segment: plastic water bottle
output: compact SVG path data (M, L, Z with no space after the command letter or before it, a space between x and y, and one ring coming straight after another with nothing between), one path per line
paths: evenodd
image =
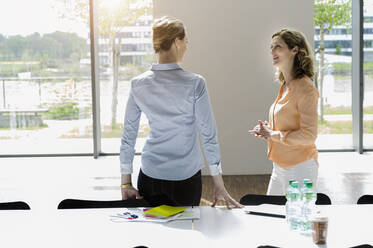
M301 212L301 196L299 188L299 184L298 182L294 180L293 182L289 182L291 185L288 190L287 196L286 209L286 218L290 228L290 230L297 230L300 228Z
M285 205L286 215L286 219L289 224L289 217L288 219L289 213L290 199L289 194L291 190L292 192L292 183L296 180L289 180L289 182L288 187L287 187L285 192L285 196L287 200Z
M317 195L313 188L313 184L311 180L305 178L301 193L302 195L302 210L301 227L301 231L306 233L310 232L311 228L310 223L310 218L314 212L315 208L315 204L317 197Z
M285 191L286 202L285 205L285 211L286 221L289 225L289 212L290 200L289 193L292 189L292 188L291 184L296 180L289 180L289 182L288 186Z
M310 179L305 179L304 178L302 187L300 188L301 200L301 212L300 225L300 229L303 233L305 230L305 226L307 221L306 216L306 195L305 195L308 190L308 189L306 186L307 183L311 181Z
M302 205L304 205L305 199L305 192L306 194L307 190L306 184L309 182L313 182L309 179L304 179L302 187L300 189L301 197ZM303 209L303 206L302 207Z
M288 199L288 194L291 188L292 188L292 184L291 186L292 182L297 181L295 180L289 180L289 183L287 188L285 194L286 199Z

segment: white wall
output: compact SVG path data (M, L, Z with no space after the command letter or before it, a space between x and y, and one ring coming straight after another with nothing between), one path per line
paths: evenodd
M201 74L206 78L207 84L217 123L219 140L221 149L223 171L224 175L250 174L267 174L271 172L272 163L266 157L267 150L266 143L248 134L248 129L256 125L258 119L267 120L268 110L276 96L279 86L274 80L274 70L272 66L269 47L272 33L286 27L291 27L303 32L313 46L313 1L285 0L210 0L154 0L154 17L158 18L164 15L169 15L183 20L186 27L189 41L189 47L183 65L184 69Z

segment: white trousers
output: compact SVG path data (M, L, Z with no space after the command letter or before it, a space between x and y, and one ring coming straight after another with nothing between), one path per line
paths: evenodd
M267 192L267 195L285 195L286 188L288 188L289 180L296 179L299 183L299 187L303 186L303 180L307 178L307 179L311 179L313 183L313 187L317 193L317 188L316 186L318 174L318 168L319 166L313 157L312 159L309 160L286 169L279 167L277 164L273 163L273 169L270 180Z

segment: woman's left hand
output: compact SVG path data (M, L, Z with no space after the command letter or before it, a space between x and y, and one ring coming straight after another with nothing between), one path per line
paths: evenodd
M225 201L225 203L228 209L231 209L232 207L237 208L241 208L245 207L232 198L225 188L221 173L220 175L212 176L212 177L214 184L214 201L212 205L210 206L215 207L218 201L221 200Z
M266 139L269 139L270 138L273 131L268 125L268 124L261 121L261 120L257 121L259 122L259 131L256 133L262 137Z
M272 131L269 126L267 121L263 122L260 119L258 122L259 124L255 126L252 130L249 130L249 133L255 135L257 137L263 138L266 139L270 138Z
M244 206L239 203L231 197L229 193L226 191L225 187L219 188L221 187L215 187L214 192L214 201L212 205L210 206L215 207L217 203L219 200L223 200L225 202L227 209L236 208L243 208Z

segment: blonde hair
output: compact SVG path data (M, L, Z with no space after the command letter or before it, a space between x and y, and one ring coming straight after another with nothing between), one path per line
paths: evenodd
M171 48L172 44L176 38L184 39L185 35L185 29L183 24L180 20L172 18L167 16L164 16L155 20L152 27L153 33L153 46L155 53L159 53L162 50L167 51Z
M299 49L298 53L295 55L294 59L293 68L293 72L296 78L301 78L306 75L312 80L314 79L314 59L312 54L308 43L304 35L300 32L293 30L287 29L283 29L278 32L272 35L272 38L279 36L287 45L290 50L297 46ZM278 79L282 84L284 81L284 76L282 72L278 72Z

